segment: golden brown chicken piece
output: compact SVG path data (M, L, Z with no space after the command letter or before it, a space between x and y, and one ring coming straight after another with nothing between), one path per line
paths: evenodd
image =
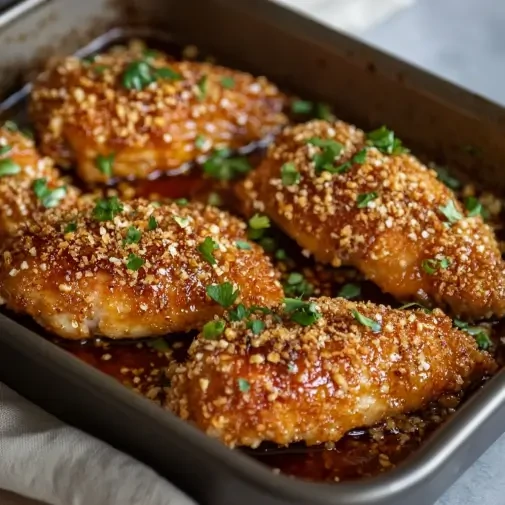
M64 166L76 163L79 176L87 181L106 181L111 177L127 177L146 178L158 171L171 170L217 148L238 148L260 140L275 132L288 121L282 112L285 98L274 85L264 78L206 63L173 60L160 52L141 57L136 50L100 54L91 62L73 57L67 58L40 76L35 83L31 98L31 115L40 136L42 150Z
M266 213L289 235L322 262L338 266L342 264L355 266L383 290L402 300L416 299L426 302L430 300L443 307L448 306L454 314L471 318L481 318L505 315L505 266L492 230L484 223L480 215L472 216L465 212L452 191L436 178L436 174L414 157L404 152L393 132L383 129L368 137L361 130L342 122L313 121L308 123L286 128L269 150L266 159L237 190L241 198L257 211Z
M311 300L283 317L283 321L276 320L270 315L255 315L256 320L264 323L254 332L254 327L244 322L228 323L228 328L219 336L200 334L190 348L188 361L172 373L168 405L177 415L194 423L209 435L220 439L229 446L258 446L263 440L285 445L303 440L309 445L339 440L349 429L373 425L390 416L417 410L444 393L458 392L471 381L493 372L497 367L489 353L479 351L473 337L452 327L452 321L437 308L430 315L422 311L404 311L370 303L355 303L342 299L319 298ZM320 314L312 324L305 326L296 321L308 322L305 317Z
M224 212L197 204L180 206L175 203L159 206L144 200L135 200L122 204L116 197L92 203L88 199L72 210L55 209L35 216L22 233L8 242L0 259L0 296L10 309L30 315L46 329L62 337L72 339L90 338L96 335L114 338L136 338L197 329L236 300L248 304L272 305L281 299L282 291L271 263L259 246L247 243L244 223ZM210 285L214 295L214 301L206 294Z
M41 157L36 151L33 141L18 131L12 122L10 126L0 128L0 240L3 240L3 236L15 233L19 226L25 222L34 212L55 206L72 204L76 199L78 192L73 186L65 185L50 159Z

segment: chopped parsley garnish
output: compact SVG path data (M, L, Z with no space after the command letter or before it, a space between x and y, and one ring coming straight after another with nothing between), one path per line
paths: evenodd
M4 145L0 147L0 155L2 155L6 154L12 150L12 147L9 145Z
M149 60L157 58L160 54L159 51L153 49L147 48L143 51L143 55L146 60Z
M334 165L335 158L339 157L345 147L341 144L331 139L324 139L317 137L313 137L307 140L307 143L321 148L322 152L314 155L313 159L316 172L327 171L334 173L336 169Z
M151 231L156 229L158 225L158 224L155 217L152 214L149 218L148 223L148 230Z
M212 206L218 207L223 204L221 196L218 193L214 192L210 192L208 196L207 203Z
M220 80L222 87L223 87L227 89L233 89L235 86L235 80L233 77L229 76L225 76Z
M206 143L206 138L202 135L198 135L195 140L195 147L198 149L202 150L204 147Z
M363 208L367 207L370 202L378 198L378 194L375 192L371 192L369 193L359 194L356 201L357 201L357 207L359 208Z
M303 275L297 272L292 272L288 277L286 281L283 286L284 292L288 297L293 297L300 296L298 297L309 296L313 291L313 285L306 280Z
M260 238L258 243L266 252L270 252L270 253L275 251L277 246L277 242L275 238L266 236L261 238Z
M339 173L339 174L347 172L351 168L353 164L361 164L366 161L367 149L363 149L357 153L348 161L334 168L333 171L335 173Z
M407 148L403 147L401 140L396 137L394 131L390 130L385 126L383 126L367 134L368 144L375 147L384 154L400 154L410 152Z
M221 320L216 321L211 321L205 324L203 327L202 333L205 340L214 340L222 334L225 328L225 322Z
M34 181L33 186L33 190L35 194L41 203L45 208L52 208L57 206L60 202L66 195L66 187L62 186L52 189L48 187L46 178L39 178Z
M324 103L317 103L315 106L315 116L319 119L327 120L328 121L332 119L334 119L334 117L331 111L331 107L328 104Z
M115 155L116 154L112 153L108 155L103 155L99 154L95 159L95 165L99 171L108 177L112 176L112 171Z
M94 65L92 68L92 70L95 74L100 75L109 67L105 65Z
M189 201L185 198L180 198L173 201L179 206L183 207L188 205Z
M421 265L424 271L430 275L434 274L438 269L445 269L449 267L452 261L450 258L443 257L439 259L432 258L430 259L426 259L422 261Z
M246 379L240 378L237 381L239 389L242 393L246 393L250 391L250 384Z
M431 310L419 303L415 302L409 302L411 303L407 303L399 307L398 309L401 310L412 308L418 308L426 313L431 313Z
M189 222L189 218L187 217L173 216L174 220L181 228L185 228L188 226Z
M264 329L265 328L265 324L263 321L259 320L251 320L246 323L246 327L251 330L253 334L257 335L261 333Z
M296 114L308 114L312 112L314 105L312 102L303 100L297 100L292 102L291 107L292 112Z
M226 308L230 307L236 300L238 296L240 291L239 289L235 290L233 286L230 282L223 282L225 283L207 286L206 291L208 295L211 299L215 301L222 306Z
M440 166L436 165L432 168L434 168L438 175L438 177L445 185L451 189L456 190L460 188L461 184L459 180L451 176L447 168Z
M225 148L214 151L204 163L203 168L204 173L214 178L222 180L229 180L246 173L251 170L251 166L246 157L230 157L231 151Z
M238 304L236 308L234 309L229 310L228 314L231 321L240 321L249 316L249 312L243 304Z
M471 196L466 198L465 203L465 207L468 212L468 217L473 217L484 214L483 213L483 209L482 205L479 200L475 197Z
M11 159L10 158L6 158L1 160L0 161L0 177L11 175L15 175L21 172L21 167Z
M216 264L216 260L213 255L213 251L219 248L218 244L210 237L206 237L203 242L199 244L197 248L200 253L204 259L208 264L212 265Z
M235 243L238 249L245 250L251 250L252 246L248 242L239 240L238 239Z
M141 231L137 228L133 226L130 226L127 230L126 236L124 240L125 245L126 244L135 244L139 242L141 238Z
M64 234L75 232L77 229L77 223L75 222L71 222L67 224L64 230Z
M289 162L282 165L281 170L281 178L283 185L287 186L297 184L300 180L300 174L297 170L295 164L291 162Z
M169 351L170 351L170 347L164 338L159 338L148 342L147 345L152 348L159 352L165 353Z
M136 255L132 253L128 255L127 262L127 269L135 271L139 270L144 264L145 262L143 259Z
M483 328L478 326L471 326L467 323L456 318L453 322L456 327L468 333L474 337L479 348L479 349L486 350L492 345L492 342L487 331Z
M287 259L287 255L284 249L278 249L275 254L275 258L278 260L285 260Z
M300 299L286 298L284 300L285 312L289 315L291 320L303 326L307 326L312 324L322 317L315 302L306 302Z
M114 197L98 200L95 207L93 211L93 218L98 221L107 221L112 220L118 214L123 211L123 205L115 195Z
M198 80L197 84L198 94L200 100L202 100L206 97L208 85L208 76L204 75Z
M449 223L453 224L462 219L463 217L456 207L454 202L451 198L445 206L439 206L439 210L446 218Z
M351 299L359 297L361 293L361 288L358 284L350 283L346 283L340 290L337 296L348 299Z
M356 310L352 310L352 314L356 321L357 321L362 325L368 327L375 333L380 332L381 330L381 324L376 321L369 318L363 315L358 311Z
M8 131L13 132L14 132L18 131L18 127L17 123L11 120L8 120L4 122L3 127L7 129Z
M123 74L122 83L125 88L132 90L142 90L158 79L164 79L179 80L183 77L178 73L167 67L161 68L156 68L150 65L147 61L141 60L137 60L128 64Z
M248 233L248 237L253 240L257 240L263 236L266 229L270 227L270 222L269 217L256 214L251 218L250 218L248 222L249 226Z
M289 373L296 373L298 370L298 368L296 364L292 362L290 362L289 364L288 362L287 368Z

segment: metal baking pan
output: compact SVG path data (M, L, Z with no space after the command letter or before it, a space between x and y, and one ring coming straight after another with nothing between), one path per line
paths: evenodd
M115 0L25 0L0 15L0 92L3 97L22 89L2 105L2 114L7 117L18 112L19 104L28 88L22 86L52 55L73 53L105 33L109 40L124 33L125 28L157 30L181 43L193 42L219 57L226 64L269 76L273 81L305 97L334 104L338 116L366 128L385 123L396 130L414 149L432 159L458 167L461 177L475 180L498 191L505 190L505 111L498 106L266 0L245 1L227 0ZM105 440L150 465L204 505L279 505L283 504L338 505L430 505L502 433L505 410L505 376L501 371L477 392L404 463L382 476L337 485L310 483L280 475L238 451L233 452L39 336L34 325L25 326L0 313L0 379L53 414Z

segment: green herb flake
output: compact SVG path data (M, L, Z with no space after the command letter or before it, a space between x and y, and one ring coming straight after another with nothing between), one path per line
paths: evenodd
M287 259L287 255L285 250L283 249L278 249L275 253L275 258L278 260L282 261Z
M153 68L152 70L153 76L157 79L167 80L171 80L175 81L183 79L183 76L179 73L168 67L163 67L159 68Z
M113 220L115 216L123 211L123 205L115 195L114 197L98 200L93 211L93 218L98 221L108 221Z
M367 207L370 202L378 198L378 194L375 192L371 192L369 193L359 194L356 201L357 201L357 207L359 208L363 208Z
M426 313L431 313L431 310L419 303L415 302L410 302L398 307L399 310L403 310L413 308L417 308L421 310Z
M285 298L283 302L285 311L290 317L291 321L295 322L303 326L309 326L321 318L321 314L317 306L314 302L306 302L302 300L294 298Z
M385 126L383 126L367 134L367 138L368 144L375 147L384 154L391 154L396 155L410 152L409 150L403 146L401 140L396 137L394 132Z
M2 145L4 146L0 146L0 156L6 154L12 150L12 147L9 145Z
M3 127L9 131L12 132L16 132L18 131L18 127L17 123L11 120L8 120L4 122Z
M219 248L218 244L210 237L206 237L203 242L199 244L197 248L200 253L204 259L208 264L212 265L216 264L216 260L213 255L213 251Z
M461 186L461 182L457 179L451 176L447 168L442 166L435 165L433 168L437 173L439 180L445 184L448 187L453 190L458 190Z
M259 320L252 320L247 322L246 327L251 330L254 335L259 335L265 328L265 324L263 321Z
M135 244L139 242L141 238L141 231L137 228L133 226L130 226L127 230L126 236L124 240L125 245L126 244Z
M159 51L150 48L146 48L143 52L143 55L146 60L150 60L155 59L160 56L160 55Z
M249 314L249 312L243 304L238 304L236 308L234 309L229 310L228 314L231 321L240 321L247 317Z
M230 307L236 300L240 292L239 288L235 291L233 285L229 282L223 282L225 283L207 286L206 291L209 297L220 305L226 308Z
M41 203L45 208L51 208L55 207L59 204L61 200L65 198L66 194L66 187L62 186L52 189L48 187L46 178L38 178L33 183L33 190L35 194Z
M222 78L220 82L222 87L226 89L233 89L235 86L235 80L233 77L229 76L226 76Z
M206 97L208 89L208 75L204 75L198 80L197 84L198 94L199 100L203 100Z
M297 367L296 363L290 362L289 364L288 362L287 368L289 373L296 373L298 371L298 367Z
M239 389L242 393L246 393L250 391L250 384L246 379L240 378L237 381Z
M480 350L485 350L489 349L492 345L492 341L487 331L483 328L479 326L471 326L467 323L456 318L453 322L454 326L468 333L473 336Z
M127 262L127 268L128 270L137 271L144 265L145 261L142 258L132 253L128 255Z
M424 271L430 275L432 275L439 269L447 269L450 265L452 261L450 258L443 257L439 259L432 258L430 259L426 259L422 261L421 265Z
M314 289L313 285L306 280L303 275L297 272L292 272L288 277L283 287L285 294L289 297L299 297L308 296L312 294Z
M170 351L170 347L169 345L164 338L158 338L158 339L147 342L147 345L151 348L155 349L157 351L162 353L166 353Z
M69 222L64 229L64 234L72 233L76 231L77 229L77 223L75 222Z
M473 217L478 216L483 214L483 209L482 205L479 200L475 197L474 196L470 196L465 199L465 207L468 212L468 217Z
M10 158L7 158L0 160L0 177L19 174L21 171L21 167L11 159Z
M312 112L314 105L312 102L303 100L294 100L291 105L291 109L294 114L309 114Z
M215 192L211 192L208 196L207 201L208 205L218 207L223 204L222 198L219 194Z
M218 337L224 332L225 326L225 322L221 320L216 321L211 321L207 323L203 326L202 334L204 339L209 340L214 340Z
M153 75L151 66L145 61L141 60L130 62L126 67L122 79L122 84L126 89L135 90L142 90L154 81L155 79Z
M204 163L203 168L204 173L214 178L221 180L231 180L241 175L245 174L251 170L251 166L246 157L229 157L232 152L228 149L219 149L214 151Z
M195 147L200 150L204 149L206 142L206 137L200 134L199 136L198 134L195 140Z
M289 162L282 165L281 170L281 178L283 185L288 186L298 184L300 180L300 174L297 170L295 164L291 162Z
M463 218L463 216L458 210L453 200L451 198L445 206L439 206L439 210L445 217L450 224L454 224Z
M340 297L348 299L353 299L359 297L361 294L361 287L357 284L351 283L347 283L341 288L337 296Z
M109 178L112 174L112 171L115 155L114 153L110 153L112 154L106 155L99 154L95 159L95 165L99 171Z
M277 246L277 242L275 238L271 237L263 237L259 239L259 245L267 252L272 253L276 250Z
M250 218L248 222L249 226L248 233L248 238L252 240L257 240L261 238L264 234L266 229L270 227L270 222L269 217L256 214L251 218Z
M381 331L381 324L376 321L366 317L356 310L352 310L352 314L356 321L360 323L362 325L368 327L373 331L371 332L377 333Z
M344 148L342 144L331 139L324 139L317 137L312 137L306 141L308 144L313 145L322 149L322 152L314 155L313 159L316 172L327 171L334 173L338 170L334 167L335 158L340 156Z
M238 249L243 250L251 250L252 248L251 244L245 241L237 240L235 243Z
M97 75L100 75L104 73L107 68L109 68L108 66L104 65L95 65L92 67L92 71Z
M189 219L188 217L174 216L173 215L174 220L179 226L180 227L184 229L185 228L189 225Z
M179 198L175 200L174 199L174 204L175 202L178 206L183 207L187 206L189 202L186 198Z
M315 117L319 119L330 121L334 119L334 116L331 111L331 107L328 104L324 103L317 103L315 107Z

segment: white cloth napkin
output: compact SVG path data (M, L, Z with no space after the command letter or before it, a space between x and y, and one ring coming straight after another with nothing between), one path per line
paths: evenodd
M301 11L303 14L316 19L320 22L341 30L354 33L359 33L384 20L388 17L400 10L413 4L416 0L272 0L288 7Z
M54 505L196 505L193 501L146 466L106 444L74 428L67 426L0 383L0 489L4 489ZM24 503L17 499L15 503Z

